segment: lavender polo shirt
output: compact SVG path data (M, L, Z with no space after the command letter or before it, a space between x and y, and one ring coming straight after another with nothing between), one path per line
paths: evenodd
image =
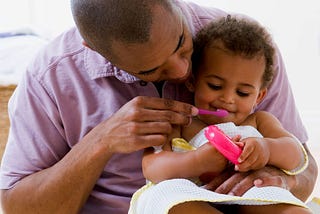
M2 162L0 178L0 189L10 189L20 180L26 176L54 165L97 124L108 118L123 105L133 98L140 95L159 97L156 87L151 83L146 83L118 69L97 53L81 45L82 39L76 29L71 29L56 39L43 50L39 54L28 69L9 102L9 110L11 125L7 146ZM118 154L113 156L105 167L81 213L127 213L131 195L145 183L141 169L142 152L137 152L130 154ZM267 96L258 108L269 111L278 117L286 128L293 133L304 143L307 139L307 135L295 106L294 100L280 55L278 55L276 62L276 76ZM211 20L226 14L219 10L200 7L192 3L179 2L178 5L184 14L193 34ZM163 89L163 97L187 102L191 102L192 96L183 85L174 85L166 82Z

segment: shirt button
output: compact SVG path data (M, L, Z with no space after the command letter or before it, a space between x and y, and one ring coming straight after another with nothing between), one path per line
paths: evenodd
M145 81L141 80L140 82L140 86L146 86L148 83Z

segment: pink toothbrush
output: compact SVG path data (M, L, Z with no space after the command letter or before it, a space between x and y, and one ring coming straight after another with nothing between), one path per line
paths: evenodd
M238 159L242 151L242 149L233 142L232 141L229 137L224 134L222 130L220 130L217 126L213 125L209 125L205 130L205 136L214 147L229 160L233 163L235 164L239 164Z
M218 109L215 111L208 110L204 109L198 109L198 115L206 115L204 114L210 115L214 115L220 117L224 117L228 115L228 111L227 111L223 109Z

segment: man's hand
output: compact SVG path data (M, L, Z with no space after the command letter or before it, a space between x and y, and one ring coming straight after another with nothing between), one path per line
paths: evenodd
M241 196L253 186L261 187L266 186L276 186L287 189L292 193L298 198L303 201L307 200L313 190L316 180L318 174L316 162L310 153L305 143L304 146L308 154L309 158L309 165L307 169L303 172L297 175L293 176L288 176L282 171L276 168L272 167L265 167L261 169L255 171L243 172L235 172L232 166L228 168L222 173L217 177L205 186L206 189L209 189L218 193L235 195L237 196Z
M86 137L91 137L106 146L106 151L111 154L116 153L128 153L149 147L164 144L167 140L169 134L171 133L173 124L180 125L186 125L190 123L191 117L197 113L196 108L189 104L171 100L151 97L136 97L123 106L111 117L101 123L92 130Z
M254 186L260 187L265 186L276 186L287 189L290 189L290 186L294 186L296 182L294 176L289 176L285 175L282 171L273 167L265 167L258 170L246 172L235 172L230 168L213 181L206 186L207 189L210 189L218 193L234 195L241 196L249 189Z

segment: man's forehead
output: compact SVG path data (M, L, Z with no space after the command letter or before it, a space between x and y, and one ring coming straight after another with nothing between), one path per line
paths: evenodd
M154 26L152 25L150 33L150 39L148 42L135 44L127 44L122 42L116 41L113 42L112 47L114 54L119 58L118 63L113 63L118 67L131 73L138 73L141 71L148 71L162 65L174 52L176 50L180 40L181 35L183 31L184 20L180 14L172 14L166 17L160 16L155 16Z
M176 46L173 50L171 54L166 58L168 58L173 54L178 51L179 47L180 48L183 41L184 35L184 23L182 18L180 15L180 21L181 31L180 36L179 36L177 41L176 42ZM153 69L145 70L141 70L137 73L139 74L143 74L154 71L154 70L158 69L161 65L165 63L166 60L163 61L165 62L161 64L152 68Z

